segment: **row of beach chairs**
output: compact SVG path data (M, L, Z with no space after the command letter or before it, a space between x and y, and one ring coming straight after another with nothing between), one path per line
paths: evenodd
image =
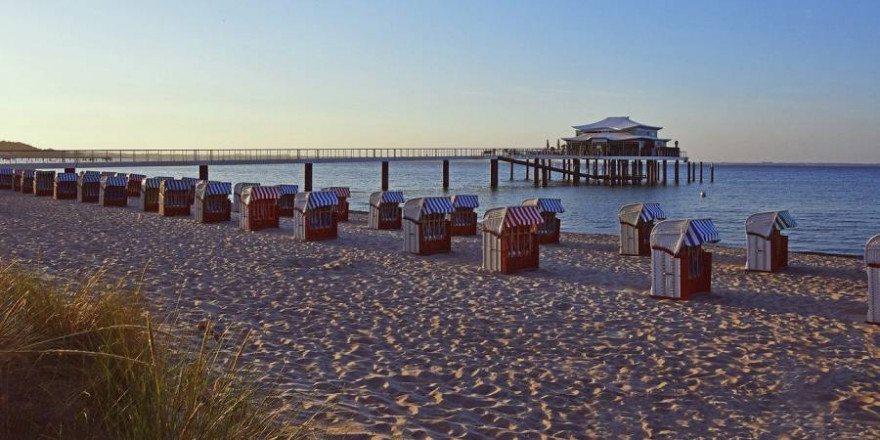
M348 221L350 189L346 187L328 187L319 191L299 192L296 185L261 186L257 183L237 183L206 181L191 178L151 177L135 174L100 173L88 171L77 174L0 168L0 188L62 199L75 199L84 203L97 203L103 206L127 206L128 197L138 197L142 211L157 212L163 216L190 215L193 210L196 221L206 223L231 221L231 212L238 211L241 230L250 231L279 227L279 217L294 217L295 237L303 242L338 238L338 222ZM669 220L658 203L639 203L624 206L619 210L620 236L619 252L623 255L652 257L651 293L652 297L687 300L711 291L712 255L702 245L721 241L712 219ZM378 230L403 230L404 250L415 254L428 255L451 251L451 237L477 235L477 195L456 195L449 197L423 197L406 200L401 191L381 191L371 194L368 226ZM532 198L517 206L491 208L484 213L482 233L482 266L489 271L511 273L539 268L539 245L559 243L561 222L557 215L565 212L560 199ZM782 233L798 225L788 211L770 211L752 215L746 219L746 270L774 272L788 266L788 237ZM880 323L880 238L880 234L869 240L865 252L869 281L869 322Z

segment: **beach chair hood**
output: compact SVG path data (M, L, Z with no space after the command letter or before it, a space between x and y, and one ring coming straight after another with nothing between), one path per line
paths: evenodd
M294 203L294 209L303 212L313 209L325 207L335 207L338 203L338 197L335 191L313 191L311 192L305 192L297 194Z
M230 182L201 181L196 184L195 191L195 197L201 200L208 196L223 195L227 196L231 194L232 186Z
M243 189L241 195L241 202L246 205L256 201L265 200L277 200L280 196L280 190L275 186L251 186Z
M872 267L876 267L880 268L880 235L876 235L869 240L866 245L865 254L865 258L866 264Z
M560 213L564 213L564 209L562 205L561 199L551 198L533 198L525 200L522 204L524 206L538 206L541 212Z
M716 243L720 241L719 233L711 219L687 219L685 220L667 220L659 222L653 229L650 240L652 249L658 249L663 250L675 256L678 256L683 246L697 246L707 243Z
M638 226L639 222L647 222L657 220L663 220L667 218L659 203L637 203L623 206L619 211L619 218L620 222L630 225L634 227Z
M484 214L483 223L483 229L498 234L503 233L505 229L518 226L532 225L536 225L544 223L540 210L537 206L515 206L513 207L503 207L490 209Z
M378 206L384 203L392 203L397 204L404 203L405 199L401 191L381 191L372 193L370 197L370 204L375 207L380 207Z
M754 214L748 217L746 221L746 230L747 234L757 235L764 238L768 238L774 229L781 231L788 229L797 227L797 223L788 211L772 211Z
M478 195L458 194L460 195L454 195L450 198L455 208L463 208L474 209L479 207Z
M404 218L417 222L421 220L423 216L434 214L448 214L454 212L455 209L451 201L448 197L425 197L421 198L411 199L405 203L403 210Z
M338 198L350 198L351 192L349 187L327 187L322 189L322 191L330 191L335 192Z

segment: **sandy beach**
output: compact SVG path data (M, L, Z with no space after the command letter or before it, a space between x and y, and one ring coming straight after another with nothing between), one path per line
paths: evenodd
M59 277L77 278L105 268L109 279L145 280L141 291L158 313L180 312L180 331L194 330L209 316L235 335L250 327L256 337L247 355L267 371L265 381L320 412L317 421L342 438L664 438L719 437L866 438L880 436L880 327L865 324L867 283L861 259L793 253L789 270L777 274L745 273L743 250L716 246L713 294L687 303L649 299L649 258L619 256L615 236L563 234L561 245L541 248L541 270L510 276L484 272L480 267L480 237L455 237L451 254L421 257L404 253L400 231L369 231L364 214L353 214L351 223L341 223L339 240L305 244L294 240L291 219L282 219L282 229L252 233L239 231L236 213L232 222L205 226L183 217L168 218L138 211L132 198L128 208L108 208L0 191L0 262L14 261Z

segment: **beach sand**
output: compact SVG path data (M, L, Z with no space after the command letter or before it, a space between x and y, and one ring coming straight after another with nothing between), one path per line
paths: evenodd
M864 323L868 282L860 259L792 253L791 268L779 274L745 273L743 250L715 246L714 293L690 302L649 299L649 258L618 256L616 236L563 234L561 245L541 247L541 270L510 276L484 272L480 267L480 237L456 237L450 254L422 257L404 253L400 231L368 231L364 214L352 214L353 222L341 224L339 240L305 244L294 240L291 219L282 219L282 229L250 233L237 230L237 221L216 225L199 225L189 218L166 218L129 208L108 208L0 191L0 261L17 261L55 276L78 278L103 267L111 279L125 277L134 283L144 276L141 292L158 313L179 312L179 332L194 330L210 316L227 332L255 331L247 356L267 372L264 380L318 413L317 421L342 438L414 438L759 437L867 438L880 436L880 327Z

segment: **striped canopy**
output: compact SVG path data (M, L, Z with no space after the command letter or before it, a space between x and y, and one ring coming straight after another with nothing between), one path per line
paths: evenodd
M127 180L125 177L117 176L103 176L101 179L101 183L103 187L127 187Z
M172 180L174 179L163 177L151 177L142 179L142 188L159 188L161 181L166 180Z
M487 211L484 216L483 225L484 230L490 231L499 234L503 233L505 229L518 226L538 225L544 222L540 209L536 206L514 206L510 207L493 208Z
M372 193L370 199L370 204L377 207L381 204L386 203L392 203L397 204L404 203L405 199L401 191L381 191Z
M79 177L81 182L84 183L100 183L101 178L100 174L92 173L87 173L80 176Z
M240 183L236 183L233 188L234 193L240 195L245 188L251 187L260 186L260 183L246 183L242 182Z
M277 200L280 196L280 190L275 186L255 186L251 187L248 187L242 190L241 199L242 203L247 204L255 201L266 200Z
M746 231L747 235L757 235L764 238L768 238L774 230L782 231L788 229L797 227L797 223L788 211L772 211L754 214L748 217L746 221Z
M619 212L619 218L620 222L634 226L638 226L639 222L648 222L656 220L664 220L666 216L659 203L637 203L623 206Z
M111 177L116 175L116 173L114 172L103 171L105 172L100 172L100 176L105 177Z
M563 213L564 209L562 205L561 199L549 198L531 198L533 199L528 199L523 202L522 206L535 206L539 207L541 212L559 213Z
M147 176L138 174L131 173L133 174L129 174L129 182L140 182Z
M166 180L162 180L160 186L160 191L163 187L165 191L189 191L191 187L191 183L183 180L168 179Z
M297 194L294 203L294 208L299 211L304 212L310 209L335 206L338 204L338 197L336 193L332 191L312 191Z
M59 173L57 174L56 175L56 182L75 182L77 181L79 176L75 173Z
M23 176L29 178L31 178L35 176L35 170L23 170L22 173Z
M201 181L196 184L195 193L196 198L203 198L207 196L222 195L230 196L232 189L232 184L229 182Z
M426 197L411 199L406 202L403 209L404 218L414 221L420 221L422 216L434 214L446 214L454 212L455 209L451 201L448 197Z
M454 208L468 208L473 209L479 207L478 195L458 194L451 197Z
M280 195L294 195L298 193L298 185L291 185L283 184L281 185L277 185L278 189L279 189Z
M13 175L14 173L13 169L9 168L0 168L0 175Z
M128 178L128 174L126 173L116 173L117 178L118 177L122 177L127 179Z
M335 192L338 198L350 198L351 192L349 187L327 187L322 189L322 191L330 191Z
M101 173L97 171L93 171L85 170L87 171L82 171L81 170L80 175L89 174L101 175Z
M35 172L35 176L40 177L50 177L51 175L53 178L56 173L54 171L38 170L36 171Z
M662 221L655 226L651 235L651 244L652 248L664 250L676 256L680 253L682 247L687 246L699 246L705 243L717 243L720 239L718 231L711 219L688 219L684 220L670 220Z

